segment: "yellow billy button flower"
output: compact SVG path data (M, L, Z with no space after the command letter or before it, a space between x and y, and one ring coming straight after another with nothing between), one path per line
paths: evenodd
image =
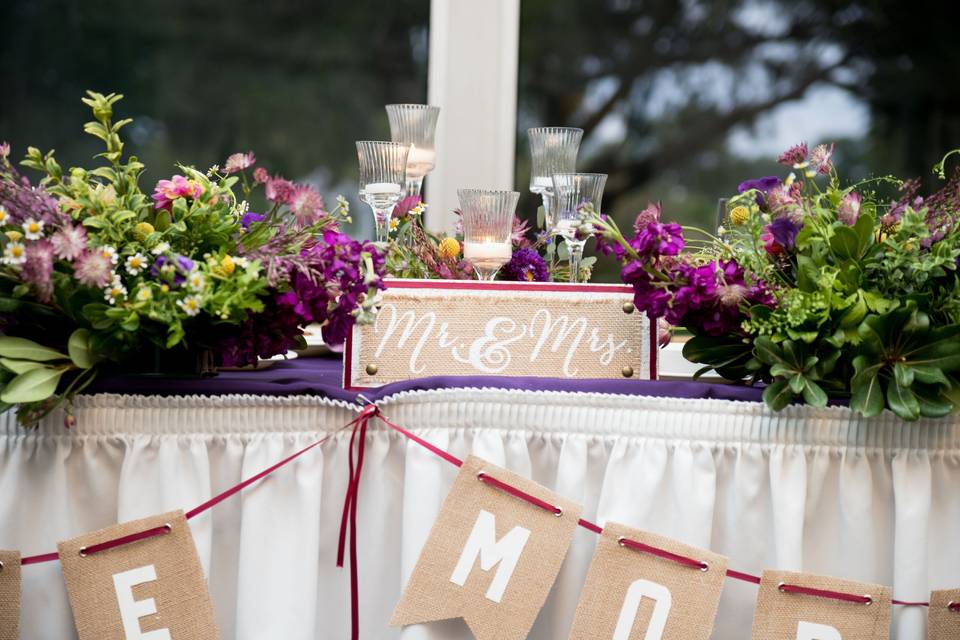
M236 264L233 258L229 255L225 255L220 262L220 267L225 275L232 275L236 267Z
M457 258L460 254L461 249L460 244L454 237L445 237L440 243L438 250L441 258L447 260L452 260Z
M165 293L169 292L169 285L167 284L161 284L160 289L161 293Z
M136 240L143 243L150 234L154 233L155 229L152 224L145 222L141 222L136 224L133 230L133 235Z
M750 215L749 209L745 206L740 205L732 209L730 213L730 220L735 225L742 225L748 222Z

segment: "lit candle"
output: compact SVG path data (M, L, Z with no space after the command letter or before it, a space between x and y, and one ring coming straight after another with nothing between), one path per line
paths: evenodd
M499 266L509 261L512 256L512 249L509 242L498 242L490 240L481 242L469 241L465 241L463 246L464 258L477 265L482 267L491 266Z
M401 185L394 183L380 182L382 183L371 183L364 186L365 193L369 195L388 195L399 194L401 191Z
M548 189L552 190L554 185L552 180L550 177L536 176L533 180L533 187L536 189Z
M407 178L422 178L435 167L436 155L434 150L418 148L413 144L408 155L407 166Z

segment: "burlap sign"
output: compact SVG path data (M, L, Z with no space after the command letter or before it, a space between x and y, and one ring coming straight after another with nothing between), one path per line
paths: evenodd
M189 526L181 510L114 526L59 543L58 551L80 640L216 640L218 635L208 590ZM89 551L95 545L168 525L169 531L107 549L94 552Z
M526 637L556 578L580 516L581 506L533 482L471 455L464 463L441 509L390 622L394 626L428 622L461 617L479 640L522 639ZM530 503L478 478L481 472L561 509L560 515Z
M21 575L20 554L16 551L6 551L0 550L0 640L17 640L19 636L19 630L21 595Z
M885 586L811 574L766 570L762 575L751 636L753 640L883 640L888 638L891 613L891 589ZM841 593L854 596L868 596L872 599L868 605L815 595L784 592L779 585L788 585Z
M960 588L950 590L932 591L930 598L930 606L928 616L928 640L957 640L960 636L960 611L952 610L948 607L953 603L960 604Z
M594 555L581 596L570 636L570 640L707 640L711 634L724 581L727 562L726 557L609 521L604 529ZM705 570L629 546L632 541L705 563Z

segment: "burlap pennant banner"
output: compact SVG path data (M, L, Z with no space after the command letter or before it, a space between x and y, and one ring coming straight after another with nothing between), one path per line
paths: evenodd
M811 574L766 570L762 575L751 636L753 640L883 640L888 638L891 613L891 589L885 586ZM866 602L846 600L830 597L830 593L858 599ZM796 588L822 592L818 595L795 592Z
M17 640L19 636L19 629L21 598L21 576L20 553L16 551L6 551L0 550L0 640Z
M928 616L928 640L957 640L960 636L960 588L950 590L932 591L930 598L930 606Z
M580 516L581 506L533 482L471 455L464 462L429 536L390 622L394 626L428 622L462 617L478 640L512 640L526 637L556 578ZM544 505L538 506L498 486L496 482L504 483L542 501ZM481 481L481 472L493 482Z
M727 558L714 553L686 545L664 537L608 522L604 529L594 555L581 596L570 636L572 640L707 640L711 634L725 577ZM651 550L658 550L667 553L658 555Z
M114 526L59 543L58 551L80 640L216 640L218 635L208 590L189 526L181 510ZM112 541L125 540L125 543L110 547Z

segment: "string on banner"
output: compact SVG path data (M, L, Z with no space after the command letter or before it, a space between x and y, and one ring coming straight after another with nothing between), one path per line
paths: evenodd
M462 466L462 460L387 419L378 409L374 416L388 427L420 445L445 460L457 466ZM633 548L703 570L708 570L706 563L672 553L666 550L639 543L625 538L620 538L621 546ZM839 592L823 590L815 590L789 585L783 585L781 591L797 593L805 593L838 600L870 604L863 599L870 596L856 596ZM553 510L557 508L515 487L484 474L484 478L478 478L538 507ZM727 568L726 577L758 585L762 582L759 576ZM578 525L597 534L602 534L602 527L588 520L582 518L578 520ZM929 602L916 602L893 599L891 604L905 606L920 606L929 607ZM950 603L949 608L953 611L960 611L960 603Z
M369 419L369 413L362 412L358 417L284 459L218 494L187 512L184 517L189 520L203 513L225 500L276 471L325 442L330 438L340 432L352 427L365 419ZM166 524L160 527L106 541L82 550L82 555L88 556L95 553L158 535L170 532L170 525ZM59 560L59 554L54 552L24 557L21 561L21 566L45 563Z

